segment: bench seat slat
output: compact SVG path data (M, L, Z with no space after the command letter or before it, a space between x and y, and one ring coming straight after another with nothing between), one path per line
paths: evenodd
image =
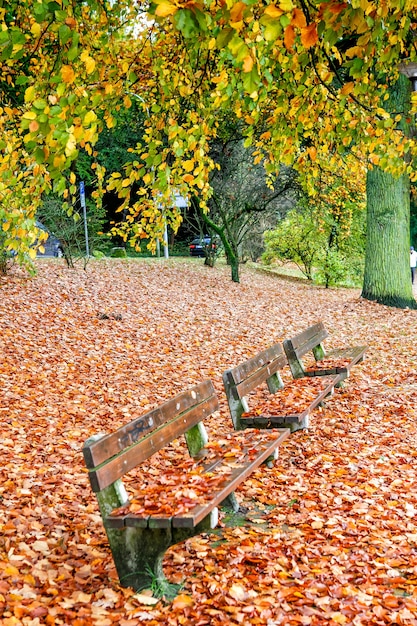
M367 346L356 346L356 347L331 350L326 354L326 358L336 358L334 359L343 358L349 358L350 362L349 366L357 363L364 355L367 349Z
M302 423L305 418L309 416L310 412L320 404L323 400L334 392L334 388L341 380L339 376L332 376L328 383L310 403L309 406L299 412L289 413L290 414L285 413L278 415L250 415L241 417L241 421L247 426L274 426L285 423ZM281 391L285 396L285 391L291 388L291 384L289 384Z
M326 353L325 360L334 360L349 359L349 363L342 366L329 367L323 368L320 367L321 360L317 360L317 368L313 366L305 370L306 376L318 376L340 374L348 374L354 365L363 360L367 347L368 346L357 346L350 348L345 348L332 350Z
M245 480L253 470L260 466L275 450L290 434L290 429L279 429L279 433L277 437L271 440L270 438L258 439L256 444L257 450L253 458L249 458L239 466L233 469L231 474L227 479L227 481L217 493L213 495L211 502L207 505L200 505L187 513L180 516L173 516L173 527L193 527L208 515L213 505L217 506Z
M213 461L218 465L230 466L236 464L231 473L225 477L225 480L217 490L210 494L210 502L203 504L198 504L186 513L165 518L156 516L143 516L126 513L121 516L107 516L106 521L106 528L119 528L123 525L144 527L144 522L150 527L161 527L165 528L171 525L175 528L193 528L200 522L209 515L213 508L218 505L239 486L252 471L262 464L290 434L290 429L278 429L274 431L275 438L271 438L269 430L268 435L253 437L249 440L250 446L246 448L245 461L236 463L232 460L228 460L222 457ZM250 451L252 447L256 447L256 453L252 455Z

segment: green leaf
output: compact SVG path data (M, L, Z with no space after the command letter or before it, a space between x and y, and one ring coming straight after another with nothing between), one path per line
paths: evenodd
M44 151L39 147L37 147L34 151L34 155L35 161L39 164L40 164L44 163L45 159Z
M230 28L224 28L218 35L216 39L216 42L217 48L221 49L226 47L232 39L235 33L234 29Z
M68 60L72 61L73 60L78 56L79 52L77 45L70 48L71 49L67 52L67 56Z
M231 51L238 61L243 61L245 57L249 54L249 48L245 43L239 36L235 35L231 41L229 42L228 47Z
M207 30L206 16L202 11L197 8L194 11L194 15L202 32L206 32Z
M72 30L65 24L63 24L59 29L59 34L60 42L63 44L67 43L72 37Z
M177 29L182 33L185 38L190 38L199 33L200 29L199 24L194 15L189 9L183 9L176 12L174 16L174 22Z
M26 38L24 34L19 30L14 28L11 32L11 38L14 45L24 45L26 42Z
M33 102L33 104L34 108L39 109L43 111L47 106L47 104L45 100L41 99L38 99Z
M260 79L256 68L253 68L251 72L243 75L243 84L244 88L247 93L251 94L257 91L260 83Z

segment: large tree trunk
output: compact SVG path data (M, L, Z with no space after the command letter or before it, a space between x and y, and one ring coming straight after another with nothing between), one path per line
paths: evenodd
M367 175L367 236L365 260L365 267L362 297L390 306L401 308L417 308L417 304L413 296L409 260L410 234L410 183L407 173L397 178L375 166ZM390 97L383 105L393 116L399 112L407 113L410 106L410 87L408 79L401 75L396 84L389 88ZM408 133L407 122L403 121L400 128L404 133ZM405 114L403 120L407 119Z
M409 228L410 210L410 190L408 176L404 175L398 179L376 167L368 172L367 181L367 236L364 279L362 297L390 306L401 308L417 308L417 304L412 293L409 260L410 232Z

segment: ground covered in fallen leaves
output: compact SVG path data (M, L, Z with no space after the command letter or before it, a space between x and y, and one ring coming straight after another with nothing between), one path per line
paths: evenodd
M17 271L0 281L0 454L0 624L97 626L182 625L318 625L417 624L417 410L417 312L393 309L362 300L358 290L328 290L243 268L241 285L232 284L227 267L209 269L199 260L92 261L85 270L68 270L61 260L41 260L36 278L28 278ZM200 535L168 551L164 569L169 579L184 586L176 600L154 602L119 585L94 496L91 491L80 450L89 435L112 430L205 378L211 378L219 395L221 408L208 425L212 441L233 429L220 379L222 372L321 319L330 331L329 348L368 343L367 359L355 367L347 383L313 413L309 429L295 433L280 447L280 456L272 469L262 465L237 492L243 513L235 527L223 527L214 535Z

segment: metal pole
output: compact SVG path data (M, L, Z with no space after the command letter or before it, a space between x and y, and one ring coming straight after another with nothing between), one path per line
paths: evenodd
M85 232L86 252L86 256L88 259L90 255L89 252L89 242L88 235L87 216L86 211L85 188L84 183L82 180L79 187L80 191L80 200L83 211L84 227Z

